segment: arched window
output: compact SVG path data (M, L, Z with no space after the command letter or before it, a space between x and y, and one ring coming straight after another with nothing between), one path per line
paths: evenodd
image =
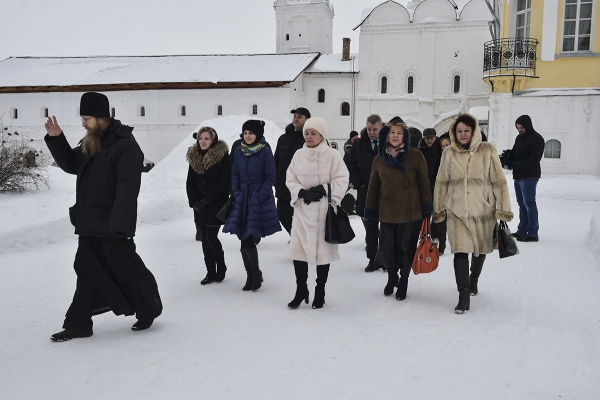
M460 75L455 75L453 79L453 93L456 94L460 93L461 85L461 80Z
M18 119L18 112L17 108L13 108L11 111L11 117L14 119Z
M142 106L141 105L139 115L142 117L144 117L146 113L145 112L145 108L146 107Z
M47 107L43 107L42 110L42 117L47 118L49 115L49 111Z
M223 109L222 105L218 105L217 108L217 115L219 116L223 115Z
M258 107L255 103L252 107L252 115L257 115L258 113Z
M343 102L341 105L341 115L344 116L349 116L350 114L350 106L348 102Z
M380 92L383 94L387 93L388 91L388 78L385 76L384 75L381 79L381 88Z
M411 94L412 93L414 92L414 78L413 76L409 76L407 79L407 93Z
M186 106L182 105L184 106L181 106L180 111L180 115L182 116L186 116Z
M115 108L113 108L115 107L111 108L111 117L114 118L115 118L116 112Z
M553 139L546 141L544 152L544 158L551 158L560 159L561 157L561 142L557 140Z
M320 103L324 103L325 101L325 91L324 89L320 89L318 92L318 102Z

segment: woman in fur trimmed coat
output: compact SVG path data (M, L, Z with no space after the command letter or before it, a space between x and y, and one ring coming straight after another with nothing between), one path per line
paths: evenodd
M229 157L227 144L219 140L216 131L209 127L203 127L193 136L198 142L189 148L186 157L189 164L186 186L189 206L194 209L194 220L203 237L202 244L207 274L200 284L204 285L214 282L221 282L225 278L226 268L222 246L217 236L222 224L215 216L220 208L227 202L231 177L231 165Z
M497 218L509 222L513 217L511 210L508 185L494 144L482 141L482 135L476 118L469 114L460 114L451 125L449 130L451 143L443 152L434 193L434 209L433 222L440 222L447 218L447 232L452 254L454 254L454 266L456 282L459 295L459 302L454 311L461 314L470 309L470 296L478 293L477 284L486 256L493 251L493 233ZM470 277L468 253L472 253Z
M307 287L308 273L308 263L316 264L317 274L315 292L312 307L317 310L323 307L325 295L325 287L331 262L339 260L338 245L327 243L325 239L325 225L328 208L327 187L330 183L332 204L335 210L348 189L349 173L340 153L330 147L327 141L328 125L322 118L312 117L305 122L303 129L305 143L302 149L296 152L287 171L286 184L291 194L291 204L294 208L294 213L288 254L293 261L297 285L296 294L293 300L287 305L291 308L297 308L304 301L308 303L309 292Z
M364 214L365 219L380 221L379 249L375 257L374 264L375 268L384 267L388 273L388 281L384 289L384 295L388 296L392 294L395 286L397 286L396 299L401 301L406 299L408 280L423 218L431 215L433 211L432 196L429 182L427 165L423 154L418 150L410 146L410 135L406 125L400 117L395 117L382 128L379 134L380 145L372 167Z
M233 201L223 232L237 235L241 242L241 252L243 261L247 274L247 279L242 291L257 291L261 286L263 280L262 273L259 268L259 262L255 239L271 235L282 230L277 216L273 191L273 186L275 182L276 172L274 157L264 138L264 121L254 120L249 120L243 123L241 136L243 140L240 147L235 150L231 179Z

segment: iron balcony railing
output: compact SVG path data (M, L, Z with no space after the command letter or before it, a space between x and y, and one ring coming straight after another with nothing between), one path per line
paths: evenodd
M484 68L483 66L484 77L505 76L503 75L518 76L527 76L536 77L536 54L537 40L533 39L521 39L512 38L489 41L484 44Z

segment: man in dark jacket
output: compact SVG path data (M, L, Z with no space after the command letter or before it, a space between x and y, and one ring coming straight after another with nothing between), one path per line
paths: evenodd
M375 114L368 116L366 126L361 132L361 137L352 146L344 158L350 174L350 181L349 186L357 190L356 211L357 215L361 216L365 231L366 251L369 262L365 270L367 272L373 272L378 268L374 266L374 258L378 251L379 233L379 222L376 220L366 220L364 217L364 211L371 172L371 168L374 158L378 154L379 144L379 133L383 125L380 115Z
M517 232L513 236L518 240L524 242L539 242L538 232L539 228L538 211L536 201L536 192L537 184L541 176L541 170L540 161L544 154L545 142L542 136L534 130L531 119L528 115L523 115L516 119L515 125L519 133L511 150L505 150L501 156L501 160L504 168L513 170L513 177L519 211L519 223Z
M89 92L82 95L80 106L82 125L88 131L78 146L72 149L57 122L56 117L48 118L45 125L47 133L44 139L58 166L66 172L77 176L76 203L69 210L70 220L79 236L79 244L74 263L77 280L76 290L63 325L63 331L52 335L51 340L60 341L92 336L92 316L112 310L117 315L136 315L137 321L131 328L137 331L149 328L162 311L162 305L155 279L136 252L134 241L137 213L137 202L141 181L141 170L144 156L132 134L133 129L110 117L108 97L99 93Z
M310 112L305 108L300 107L291 111L293 115L292 123L287 126L284 133L279 137L274 155L276 168L275 195L277 198L277 214L281 224L289 234L291 230L294 210L291 204L291 195L285 183L287 170L296 151L303 147L305 142L302 131L304 124L311 116Z
M427 164L428 176L430 184L431 193L434 193L435 182L437 175L440 163L442 151L436 131L434 128L426 128L423 132L423 136L419 141L417 148L422 152ZM443 254L445 250L445 230L443 234L441 229L445 228L445 222L442 227L441 223L431 223L431 234L433 239L438 239L439 253Z

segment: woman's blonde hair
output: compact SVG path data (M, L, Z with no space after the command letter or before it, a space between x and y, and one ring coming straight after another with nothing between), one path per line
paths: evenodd
M205 126L206 127L201 127L197 133L197 137L199 138L202 133L207 132L208 132L211 138L211 141L214 141L216 136L217 135L215 130L211 127Z
M404 132L405 131L408 129L408 128L406 124L400 121L394 121L386 123L388 124L385 125L390 128L390 129L395 126L401 126Z

